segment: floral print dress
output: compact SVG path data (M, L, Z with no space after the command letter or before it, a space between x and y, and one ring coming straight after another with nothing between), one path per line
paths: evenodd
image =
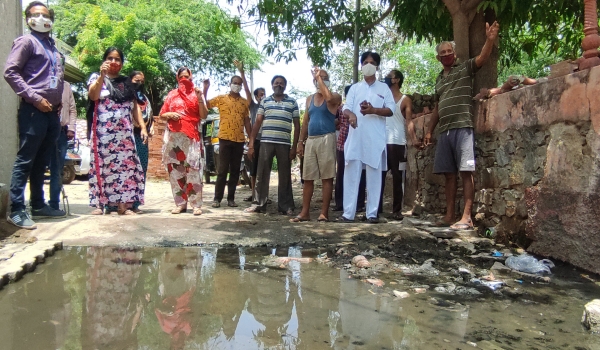
M132 204L137 201L143 204L144 198L145 177L136 149L133 131L132 110L134 105L133 101L116 103L109 98L109 92L104 85L99 99L96 103L91 137L92 149L89 178L90 190L90 206L100 208L110 205L117 205L121 203ZM95 82L99 77L99 73L93 73L88 81L88 86Z

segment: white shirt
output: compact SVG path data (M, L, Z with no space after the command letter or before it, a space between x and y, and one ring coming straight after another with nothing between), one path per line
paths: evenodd
M405 117L402 113L401 106L402 102L407 95L403 95L400 99L396 105L396 109L392 117L386 118L387 144L406 145L405 121Z
M364 80L353 85L349 90L343 110L351 110L357 117L357 122L358 126L355 128L349 127L349 133L344 148L344 152L345 160L359 160L373 168L384 170L387 169L386 152L386 121L387 117L371 114L363 115L360 111L360 103L366 100L375 108L389 108L393 113L396 109L396 105L392 94L388 86L384 83L376 81L370 86Z

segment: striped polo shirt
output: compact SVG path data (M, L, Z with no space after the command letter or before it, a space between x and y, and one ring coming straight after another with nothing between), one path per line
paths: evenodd
M473 128L474 125L473 120L472 102L473 90L473 78L478 69L475 62L475 58L467 60L463 63L458 63L453 66L447 76L443 76L443 70L437 77L435 89L435 100L438 101L438 111L439 115L438 130L441 133L450 129L465 128Z
M263 116L261 142L273 143L291 145L291 135L293 123L293 119L299 118L299 109L295 100L286 95L281 101L277 102L272 95L261 101L257 114Z

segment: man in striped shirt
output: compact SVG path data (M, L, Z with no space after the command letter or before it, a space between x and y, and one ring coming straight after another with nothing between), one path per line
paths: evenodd
M262 101L257 112L256 122L253 126L249 144L248 155L252 160L254 156L254 142L262 126L261 144L259 153L256 186L258 204L247 209L246 212L266 212L269 188L270 176L273 159L276 156L278 169L278 209L280 213L293 216L295 207L292 190L291 175L291 162L296 156L296 149L300 130L299 115L299 109L296 101L284 93L288 82L285 77L278 75L272 78L273 94ZM291 134L294 130L293 142L290 146Z
M430 125L424 140L425 147L431 144L431 136L436 126L438 126L438 137L434 163L434 173L438 174L443 173L445 177L446 215L442 220L436 223L437 226L449 226L453 229L459 230L472 229L473 225L471 213L474 197L474 186L473 173L475 169L475 159L472 104L473 86L473 78L475 74L488 60L498 36L499 25L496 21L492 25L486 24L486 41L479 56L461 63L456 60L454 42L443 42L436 46L437 59L442 63L443 68L436 81L436 99L438 103L433 111ZM454 224L457 172L460 172L463 183L463 189L465 205L461 219Z

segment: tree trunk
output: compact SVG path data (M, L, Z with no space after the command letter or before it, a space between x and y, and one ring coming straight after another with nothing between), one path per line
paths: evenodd
M495 13L492 11L486 11L486 13L480 12L475 14L469 28L469 57L475 57L479 55L486 41L486 22L492 24L495 20ZM475 77L474 88L474 93L477 94L481 88L490 88L498 86L498 66L499 55L498 48L494 45L489 61L483 65Z
M453 35L456 46L455 50L456 54L460 61L468 60L470 51L469 48L469 21L468 14L461 11L456 12L451 14L452 18L453 30Z

